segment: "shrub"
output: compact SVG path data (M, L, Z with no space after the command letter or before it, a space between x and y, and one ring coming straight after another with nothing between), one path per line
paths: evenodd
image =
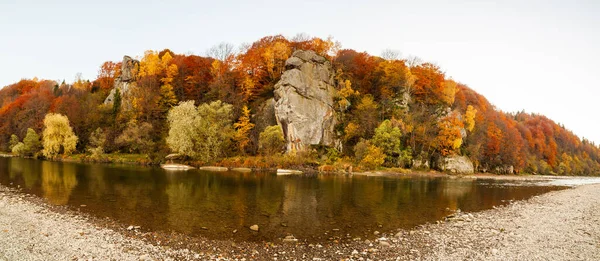
M8 149L12 151L13 147L19 143L19 137L14 134L12 134L9 141L9 145Z
M23 142L18 142L16 145L12 146L12 150L11 150L13 154L20 156L25 156L26 154L26 150L25 146Z
M379 167L384 163L386 156L380 148L372 144L366 140L361 140L355 147L355 157L357 161L364 169L370 170L375 169Z
M91 154L91 158L95 160L101 159L104 154L104 148L106 141L106 135L101 128L97 128L95 131L90 134L89 140L89 144L87 149L90 154Z
M259 148L264 154L269 155L277 154L283 151L285 145L285 141L281 127L278 124L273 126L268 126L264 131L260 133L259 138Z
M376 146L373 145L369 145L367 155L362 159L360 163L364 168L369 169L375 169L379 167L384 163L386 156L381 149Z
M146 153L150 152L154 144L152 140L151 133L153 126L149 123L144 122L144 123L139 124L135 121L131 121L121 135L118 136L115 140L115 144L129 153Z

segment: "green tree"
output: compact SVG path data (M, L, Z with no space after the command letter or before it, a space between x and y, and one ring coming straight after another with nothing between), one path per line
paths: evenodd
M196 145L198 142L199 136L196 125L199 120L199 116L194 101L185 101L180 103L169 110L167 118L167 121L169 125L169 132L166 141L168 146L174 151L180 154L192 157L196 157Z
M36 156L37 153L41 150L42 146L39 135L32 129L28 127L27 133L23 141L25 151L25 155L28 156Z
M394 126L390 120L385 120L375 129L375 133L372 140L372 144L382 149L383 153L386 155L385 160L388 163L395 165L397 165L398 161L398 157L401 152L401 142L402 134L399 128Z
M120 110L122 99L120 91L117 87L115 90L115 91L112 110L112 114L115 119L117 115Z
M272 155L277 153L281 153L283 150L285 145L285 141L281 127L279 125L270 126L266 127L264 131L259 134L259 149L266 155Z
M234 132L232 125L232 105L217 101L207 104L202 104L196 108L193 101L188 101L184 102L180 102L178 106L173 107L169 112L167 118L169 126L169 131L167 139L167 145L175 152L185 155L207 162L214 160L224 155L229 145Z
M50 158L62 153L66 155L71 154L75 150L78 139L73 132L68 119L65 115L50 113L45 116L43 123L44 123L43 138L43 156Z
M19 142L19 137L14 134L12 134L9 141L9 145L8 149L12 151L13 147L17 145Z
M200 158L206 161L213 160L223 155L227 152L234 134L234 130L232 124L232 114L233 106L218 100L209 104L207 103L198 106L199 122L198 120L199 131L201 135L199 147L202 155Z

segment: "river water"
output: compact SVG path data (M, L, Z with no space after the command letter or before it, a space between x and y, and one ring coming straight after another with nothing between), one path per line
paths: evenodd
M278 176L274 173L266 172L239 173L235 172L209 172L196 170L171 172L159 168L117 165L66 163L17 158L0 158L0 184L22 188L24 192L34 194L44 198L51 204L68 206L101 218L107 217L126 225L142 226L142 230L151 231L177 232L192 236L201 236L213 239L225 239L258 241L263 240L270 241L292 234L297 238L315 242L331 240L346 240L357 237L372 238L375 231L390 232L398 228L410 228L428 222L435 222L459 209L463 211L476 211L506 204L511 200L519 200L564 187L552 185L541 186L535 182L524 182L516 187L514 181L486 180L404 176L382 177L335 175ZM259 232L250 231L249 227L256 224L260 227Z

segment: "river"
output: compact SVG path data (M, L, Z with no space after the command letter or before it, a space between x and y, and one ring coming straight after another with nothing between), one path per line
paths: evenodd
M270 172L210 172L197 170L170 172L160 168L118 165L88 164L57 162L18 158L0 158L0 184L23 189L23 192L38 195L54 205L66 205L73 209L102 218L107 217L126 225L141 226L142 230L150 231L177 232L192 236L201 236L212 239L225 239L259 241L271 241L291 234L300 239L315 242L331 240L343 241L358 237L365 238L375 238L375 232L391 232L399 228L411 228L424 223L437 221L459 209L463 211L479 211L564 187L554 185L540 186L535 182L521 182L497 180L485 180L466 178L399 176L297 175L279 176ZM259 232L250 231L249 227L255 224L259 226Z

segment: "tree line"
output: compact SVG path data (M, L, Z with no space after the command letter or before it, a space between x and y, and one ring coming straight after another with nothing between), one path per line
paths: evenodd
M386 51L380 57L349 49L342 49L340 44L330 39L312 38L301 34L291 39L279 35L266 37L237 49L229 44L220 44L210 49L204 56L177 54L167 49L160 51L146 51L134 73L135 79L126 93L116 92L112 104L103 103L121 72L121 62L106 61L100 66L97 78L90 81L78 77L71 83L35 79L25 79L0 89L0 151L12 150L22 155L56 156L47 154L45 132L49 127L44 120L49 116L66 118L74 136L58 150L58 154L69 152L80 153L96 157L115 152L146 154L159 161L167 154L174 152L202 162L225 162L235 157L250 158L260 155L281 155L284 145L282 130L261 116L264 106L273 96L273 88L285 70L285 62L295 50L311 50L331 61L337 93L334 98L338 121L335 132L342 144L341 149L317 147L303 155L306 164L338 166L351 164L370 170L380 166L409 168L431 164L438 158L459 155L469 156L478 170L501 173L516 172L571 175L592 175L600 173L600 148L591 141L581 139L569 130L542 115L520 112L508 113L498 110L484 97L465 85L450 78L435 64L423 62L417 58L400 58L394 51ZM39 145L33 141L38 133L42 134Z

